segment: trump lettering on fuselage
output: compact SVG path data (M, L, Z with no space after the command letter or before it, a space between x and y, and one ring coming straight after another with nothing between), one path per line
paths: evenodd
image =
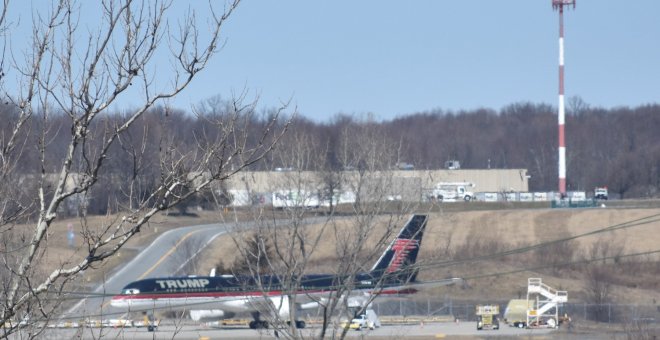
M191 278L189 279L178 279L160 280L156 280L156 283L159 284L161 289L168 289L177 288L181 289L188 288L205 288L209 283L209 279L197 279Z

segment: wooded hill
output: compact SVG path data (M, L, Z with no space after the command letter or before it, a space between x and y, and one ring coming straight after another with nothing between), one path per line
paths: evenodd
M551 191L557 189L557 112L552 106L518 102L500 110L482 109L455 112L439 110L412 114L385 121L379 121L366 116L339 114L327 122L315 122L300 115L296 117L278 146L261 162L251 165L252 170L271 170L279 167L304 170L333 171L352 169L369 171L393 169L399 163L413 164L416 169L440 169L447 160L459 160L463 169L508 168L528 168L530 191ZM660 192L660 105L649 105L632 108L623 107L611 109L590 108L577 102L569 106L566 122L567 158L567 189L590 191L596 186L608 186L612 194L625 198L659 197ZM130 190L148 193L169 166L163 161L171 152L192 155L184 159L195 160L195 152L204 140L224 138L217 124L208 123L228 119L231 106L215 100L198 107L195 114L159 107L140 117L121 141L109 150L108 165L99 176L103 192L94 192L88 197L90 213L105 213L123 200L124 194ZM23 183L11 196L28 201L34 198L29 189L36 184L24 179L39 179L40 173L55 174L63 159L70 133L66 128L69 117L55 114L46 116L38 123L49 127L34 126L32 131L46 131L28 136L16 164L17 182ZM249 118L247 134L254 136L247 142L255 145L266 142L255 132L267 125L275 115L267 111ZM121 113L104 117L91 126L93 135L101 136L121 120ZM1 132L7 136L16 122L16 111L6 107L0 108ZM86 152L94 153L102 138L88 140L85 145ZM77 173L85 175L85 155L81 154ZM132 188L122 187L120 178L132 178ZM46 142L46 152L41 154L36 146Z
M530 176L530 191L547 191L556 190L558 173L557 158L558 133L556 109L548 105L520 103L508 106L499 111L488 109L455 112L439 110L403 116L390 121L378 122L357 119L344 115L337 116L330 124L317 125L307 122L297 124L298 129L316 129L315 136L327 140L319 144L334 145L342 130L353 125L373 126L380 131L381 137L397 147L395 157L397 161L413 164L416 169L433 169L442 168L446 160L459 160L463 168L528 168ZM634 197L657 197L660 193L660 105L649 105L632 108L623 107L612 109L589 108L584 105L573 105L566 118L567 170L567 190L592 191L595 186L608 186L611 192L623 198Z

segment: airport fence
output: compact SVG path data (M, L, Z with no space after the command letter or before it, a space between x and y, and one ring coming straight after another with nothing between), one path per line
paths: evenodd
M372 307L379 316L399 316L403 317L414 316L433 317L450 315L455 319L469 321L476 320L475 312L477 304L496 304L500 306L501 316L504 314L508 301L485 301L481 303L458 301L447 299L431 299L408 300L373 302ZM626 323L633 322L660 323L660 305L656 304L613 304L564 303L559 310L560 315L568 314L574 321L584 320L608 323Z

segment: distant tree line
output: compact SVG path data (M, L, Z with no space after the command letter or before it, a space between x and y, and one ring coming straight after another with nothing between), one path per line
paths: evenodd
M327 160L326 164L332 167L359 166L358 164L343 164L338 156L341 142L345 135L342 131L355 131L348 134L350 138L359 138L360 130L379 131L377 135L394 148L390 165L404 162L414 165L416 169L441 169L447 160L459 160L463 169L512 168L526 168L530 177L530 191L548 191L557 190L558 129L556 108L546 104L516 103L499 110L481 109L457 112L438 110L402 116L393 120L378 122L370 118L338 115L329 123L317 124L299 118L295 130L305 129L318 140L314 143L325 147ZM623 198L636 197L656 197L660 195L660 105L646 105L633 108L623 107L607 109L589 107L579 97L569 98L566 122L567 158L567 190L591 191L595 186L607 186L611 192ZM284 143L278 148L287 148Z
M435 112L426 114L415 114L389 122L390 134L401 139L407 147L405 153L415 165L424 168L440 167L445 159L458 159L465 168L528 168L530 176L530 190L557 190L557 119L556 110L550 106L522 103L508 106L498 112L493 110L478 110L454 113ZM611 191L623 197L646 197L657 196L660 185L660 132L660 105L650 105L633 108L593 109L578 105L569 105L569 114L566 119L567 167L567 185L569 190L592 190L596 186L608 186Z
M195 184L192 178L199 175L196 164L204 160L216 168L240 169L251 155L247 153L232 155L229 147L253 148L273 143L274 135L264 136L263 130L275 131L287 125L286 118L274 119L276 113L253 116L250 109L247 114L239 113L243 108L231 107L231 103L213 98L197 106L193 114L158 105L141 115L109 149L104 157L104 166L97 175L100 184L87 191L68 197L59 212L65 215L114 213L122 211L135 211L141 205L167 205L170 198L182 196L192 191ZM39 198L35 193L42 182L46 182L44 197L52 197L55 183L59 177L59 170L67 152L71 137L71 118L64 114L50 113L32 121L33 126L23 131L23 141L11 165L14 169L7 179L18 185L7 185L4 189L11 197L6 211L26 211L25 207L38 206ZM86 139L82 148L74 156L77 166L68 177L69 186L74 186L88 177L98 151L109 131L127 119L126 114L118 112L107 114L90 123L87 134L94 137ZM10 105L0 106L0 137L9 135L19 119L18 111ZM215 201L213 194L208 187L175 207L183 212L190 203L202 204ZM192 182L181 181L168 199L165 192L156 190L164 180L171 180L175 176ZM217 148L211 143L219 141L225 143L223 148ZM202 152L213 148L211 160L208 152Z
M413 164L416 169L439 169L448 160L459 160L463 169L527 168L530 176L530 191L551 191L557 188L557 111L548 104L516 103L497 111L490 109L459 111L437 110L407 115L386 121L378 121L369 116L338 114L327 122L316 122L300 116L294 119L291 130L282 140L278 147L261 162L251 166L253 170L271 170L279 167L318 171L328 173L348 169L359 170L368 157L348 154L358 152L357 144L372 143L382 145L380 166L392 169L399 163ZM657 197L660 193L660 105L647 105L634 108L623 107L610 109L592 108L573 98L569 105L566 124L568 189L590 191L596 186L608 186L611 192L622 197ZM141 117L109 152L108 165L99 177L104 184L86 195L86 213L99 214L132 208L128 198L142 191L146 196L157 184L165 159L171 158L174 144L178 152L193 152L202 146L199 142L220 131L206 128L208 121L216 120L231 110L220 98L213 98L197 106L194 113L158 107ZM24 152L16 164L23 179L26 200L35 199L28 194L43 173L55 173L64 155L70 132L61 130L68 119L64 116L51 115L37 123L48 125L46 135L34 134L23 147L29 149L46 142L46 153ZM17 114L8 106L0 108L1 133L7 135ZM276 113L266 111L252 117L246 126L260 132ZM123 117L120 112L97 121L93 127L100 130ZM303 148L306 155L304 160L291 164L290 152L300 155ZM254 132L251 144L259 144L261 134ZM202 198L209 201L214 196L210 192ZM71 197L73 209L78 206L77 201ZM38 156L44 158L44 169ZM126 177L134 180L125 183ZM42 131L37 126L32 131ZM36 202L22 202L26 205Z

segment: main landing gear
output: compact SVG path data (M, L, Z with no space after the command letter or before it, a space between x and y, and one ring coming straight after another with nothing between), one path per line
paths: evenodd
M254 312L253 311L252 316L254 320L249 322L249 328L252 329L267 329L269 326L268 322L260 319L260 313L258 312Z
M249 322L249 328L252 329L265 329L269 328L269 324L268 321L262 320L260 319L260 315L258 312L254 312L251 316L255 319L254 320ZM295 323L295 327L299 329L302 329L306 327L306 325L305 321L301 320L296 320ZM286 323L290 324L290 321Z
M306 327L306 325L305 321L301 320L296 320L295 323L295 327L298 329L302 329ZM286 322L289 324L290 324L290 322Z
M249 326L250 329L267 329L269 326L268 322L263 320L253 320L255 321L250 321Z

